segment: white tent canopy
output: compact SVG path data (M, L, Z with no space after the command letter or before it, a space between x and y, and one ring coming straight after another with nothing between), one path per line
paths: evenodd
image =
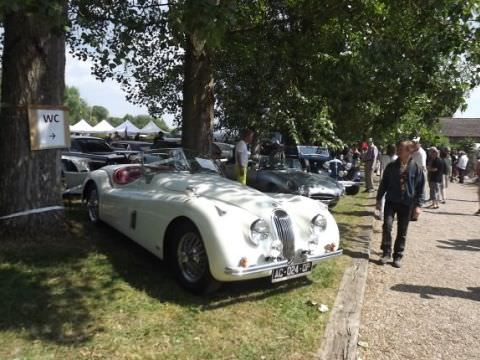
M113 126L106 120L102 120L102 121L93 127L92 132L99 133L113 133L115 130Z
M137 127L128 120L127 120L115 128L114 127L114 131L119 133L123 133L128 132L126 133L130 135L135 134L141 132Z
M141 129L141 133L146 134L158 134L156 133L161 132L165 133L165 131L160 128L152 121L151 120L148 124Z
M70 126L70 130L71 132L80 133L88 133L92 132L93 127L89 124L83 119L80 120L80 121L75 124Z

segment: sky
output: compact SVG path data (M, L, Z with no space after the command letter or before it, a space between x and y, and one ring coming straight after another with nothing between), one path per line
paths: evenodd
M74 58L67 52L66 73L66 84L69 86L76 86L80 91L80 95L87 101L89 105L101 105L108 109L111 116L118 117L123 117L126 113L134 115L143 114L148 114L146 107L130 104L125 97L125 93L117 82L110 80L102 82L91 75L91 63L88 61L85 62ZM457 111L453 117L476 117L480 118L480 87L476 87L471 93L467 101L468 105L466 111L462 113ZM164 116L164 120L171 126L173 119L169 116Z
M458 111L454 114L454 117L464 117L469 118L473 117L480 118L480 87L476 87L470 94L467 102L468 106L468 107L465 112L461 113L462 112Z
M91 67L92 65L90 61L82 61L75 58L67 52L66 67L66 76L65 74L66 85L78 87L81 97L85 99L90 106L95 105L101 105L108 109L111 116L118 117L123 117L126 113L136 115L149 113L145 107L134 105L128 102L125 97L125 93L117 82L113 80L107 80L103 82L95 78L91 73Z

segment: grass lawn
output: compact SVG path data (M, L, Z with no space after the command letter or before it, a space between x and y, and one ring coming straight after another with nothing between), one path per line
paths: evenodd
M320 345L323 330L329 315L320 313L315 307L307 304L309 300L332 306L343 271L351 259L347 256L327 261L316 267L311 276L277 285L271 285L265 280L225 285L219 292L207 297L193 296L178 286L164 264L152 255L108 226L95 227L87 223L83 210L73 206L68 211L71 232L60 239L39 239L33 243L10 239L0 239L0 359L253 359L303 359L311 357ZM360 194L354 197L344 197L334 212L345 240L352 239L365 212L366 195Z

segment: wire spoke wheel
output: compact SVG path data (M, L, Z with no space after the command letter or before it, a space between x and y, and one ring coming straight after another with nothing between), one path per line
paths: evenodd
M87 208L88 214L90 221L94 223L99 221L98 215L99 213L99 205L98 192L96 188L91 189L91 190L88 195L87 202Z
M208 261L202 240L199 235L193 232L187 232L181 237L177 247L177 261L182 275L188 282L193 283L200 281L203 277L208 267Z

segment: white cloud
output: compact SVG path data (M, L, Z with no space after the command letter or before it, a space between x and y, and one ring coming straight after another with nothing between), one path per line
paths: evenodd
M91 73L92 63L88 60L84 62L73 57L71 54L67 53L66 58L66 67L65 80L67 85L79 88L81 96L91 105L100 105L106 107L112 116L122 117L128 113L133 115L144 114L148 113L146 107L135 105L128 102L125 97L125 93L117 82L110 80L102 82L94 77Z
M474 117L476 118L480 118L480 87L475 87L469 95L468 99L467 100L467 108L465 112L463 112L457 111L454 115L454 117L461 117L470 118Z

